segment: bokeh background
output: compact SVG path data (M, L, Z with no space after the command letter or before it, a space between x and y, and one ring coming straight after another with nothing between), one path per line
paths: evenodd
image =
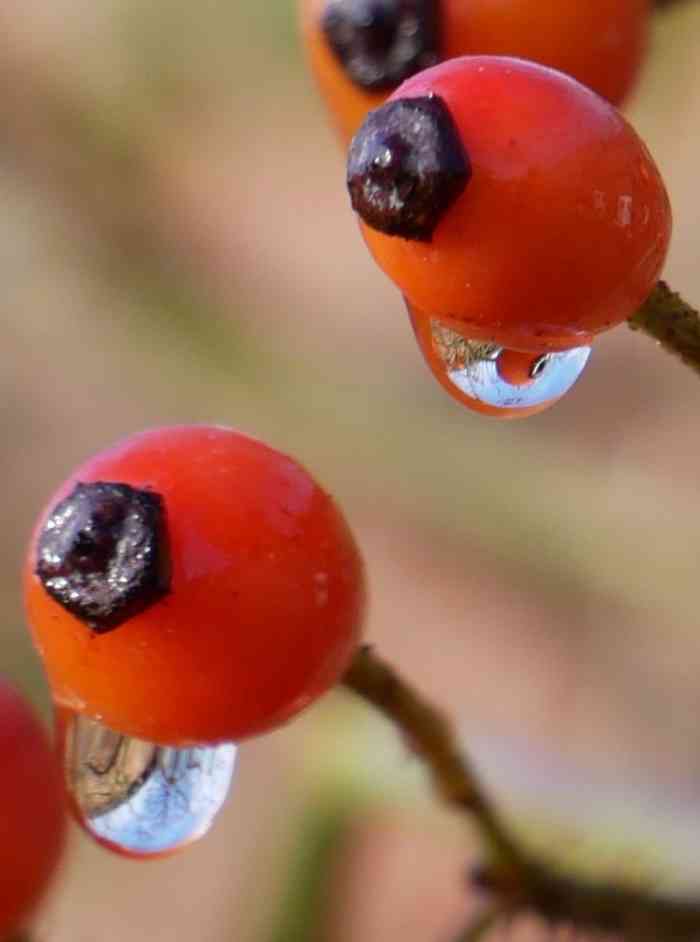
M601 340L578 387L552 411L522 423L500 424L463 411L443 394L419 358L399 296L370 263L345 197L343 160L303 67L292 1L78 0L10 0L0 8L0 318L0 458L4 488L0 557L3 668L49 717L49 695L23 625L18 571L31 521L57 483L85 456L138 429L163 422L213 421L234 425L296 455L334 493L347 512L366 557L371 591L368 637L419 687L448 710L497 800L527 840L565 865L662 891L700 895L700 634L698 630L700 515L700 382L684 368L623 327ZM339 691L287 729L243 746L232 798L209 836L179 858L139 864L111 856L74 831L68 860L40 919L38 937L49 942L216 940L243 942L450 942L470 916L464 873L476 850L469 826L434 805L417 765L386 723ZM677 220L667 279L691 300L700 301L698 167L700 156L700 5L687 2L657 16L650 59L629 111L667 178Z

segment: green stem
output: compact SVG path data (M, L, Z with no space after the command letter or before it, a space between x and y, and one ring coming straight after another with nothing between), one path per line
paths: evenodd
M650 296L637 312L629 319L628 323L631 329L642 331L654 339L667 351L677 356L688 366L700 373L700 314L687 303L664 282L660 281Z

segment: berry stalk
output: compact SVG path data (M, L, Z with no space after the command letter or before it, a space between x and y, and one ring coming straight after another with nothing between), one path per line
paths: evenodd
M659 281L652 293L639 310L628 320L630 329L641 331L657 341L667 351L677 356L688 366L700 374L700 313L683 300L680 295L672 291L665 282Z
M470 814L481 836L489 861L471 871L472 890L492 896L492 906L484 916L484 929L519 914L534 913L551 926L567 924L582 930L620 934L629 942L650 942L661 938L675 942L690 942L700 935L700 903L678 899L666 900L647 893L620 886L593 883L563 875L533 856L512 836L487 797L466 756L462 755L449 721L367 645L359 649L343 680L344 685L369 703L395 725L414 754L425 763L436 791L446 802ZM470 940L481 933L482 919L465 931L463 938Z
M358 651L343 680L345 686L370 703L399 727L410 749L425 762L430 772L435 789L446 802L472 814L486 844L499 867L518 872L526 867L525 857L516 843L509 835L504 825L486 797L475 773L456 743L451 725L441 712L426 701L400 677L394 668L376 655L370 646L362 646Z

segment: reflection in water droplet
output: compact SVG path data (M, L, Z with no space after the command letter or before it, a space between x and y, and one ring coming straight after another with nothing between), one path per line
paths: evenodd
M543 353L526 353L505 349L496 344L468 339L433 318L422 319L414 315L413 322L419 344L433 372L443 385L455 398L478 411L509 417L530 415L551 405L565 394L580 376L590 355L590 347Z
M118 733L88 717L61 709L57 714L57 726L66 782L74 812L82 826L100 842L126 854L144 857L169 853L201 837L206 833L228 794L235 763L237 749L233 744L184 748L164 747Z

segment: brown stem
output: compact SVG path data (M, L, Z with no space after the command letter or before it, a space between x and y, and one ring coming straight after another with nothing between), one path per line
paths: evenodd
M669 7L678 5L682 0L654 0L654 5L656 9L665 9ZM685 2L685 0L682 1Z
M700 314L688 304L663 281L659 281L653 292L637 312L629 319L628 323L631 329L642 331L657 341L663 348L679 357L685 364L700 373Z
M525 859L488 800L474 772L455 741L450 724L440 712L422 699L416 691L406 684L394 669L375 654L369 645L360 648L344 678L344 685L369 702L395 724L400 729L412 751L426 762L436 790L445 801L472 814L486 844L501 868L519 872L525 866Z
M700 904L678 900L666 900L629 888L580 881L558 873L547 864L537 860L511 835L493 808L466 758L459 749L452 729L446 718L400 677L397 671L378 657L368 645L359 649L344 679L344 685L373 706L397 727L412 750L426 764L436 790L443 799L472 815L491 859L486 866L479 867L472 875L473 888L492 894L496 902L495 914L533 912L551 924L568 923L585 930L621 933L628 942L649 942L660 939L670 942L692 942L700 936Z
M460 934L453 942L481 942L490 931L498 925L505 915L501 909L495 908L486 911L474 919Z
M521 901L520 910L532 910L551 924L571 923L580 929L596 932L613 933L622 937L628 942L694 942L700 934L700 903L681 899L665 899L626 887L580 881L553 872L536 864L528 874L528 899Z

